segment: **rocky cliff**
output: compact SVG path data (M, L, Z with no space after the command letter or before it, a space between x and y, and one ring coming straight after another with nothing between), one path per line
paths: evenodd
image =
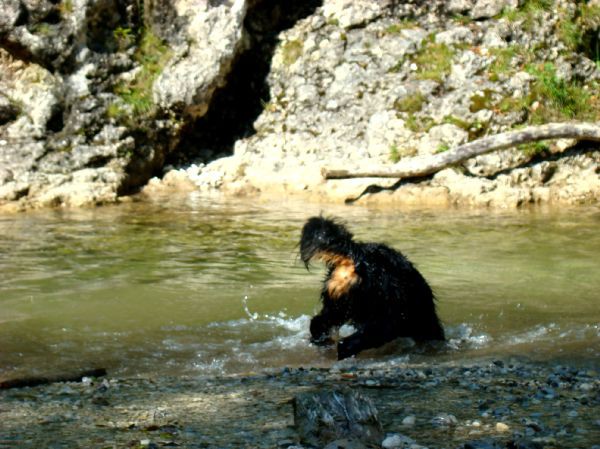
M291 2L268 0L4 0L0 22L0 202L12 208L107 203L142 189L147 194L178 188L238 195L292 194L337 200L358 193L376 180L369 179L324 181L321 167L356 167L370 161L388 165L404 158L444 151L470 140L528 124L571 121L600 122L600 1L533 0L369 1L334 0ZM600 199L599 152L597 143L558 141L532 145L482 156L424 179L361 200L424 204L507 205L596 202Z

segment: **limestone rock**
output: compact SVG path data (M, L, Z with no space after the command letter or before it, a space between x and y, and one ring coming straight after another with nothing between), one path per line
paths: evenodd
M154 101L161 107L167 109L181 109L196 116L203 116L208 109L212 95L215 89L224 83L224 78L243 44L243 23L247 8L247 0L235 0L231 6L224 4L214 7L205 6L205 10L200 12L190 8L184 12L190 15L186 35L190 43L188 48L180 51L180 55L167 65L156 81L153 88Z
M501 1L493 0L477 0L475 4L470 12L471 18L476 19L490 18L499 14L506 9L515 9L519 4L519 0L505 0Z

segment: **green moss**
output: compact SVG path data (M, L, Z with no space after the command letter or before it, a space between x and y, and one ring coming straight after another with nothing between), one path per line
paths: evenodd
M408 19L404 19L399 22L393 24L387 27L384 31L388 34L398 34L404 30L409 29L413 29L418 27L418 23L413 20Z
M542 154L548 151L548 145L542 141L534 142L518 145L518 149L523 152L527 155L531 157L540 154Z
M395 110L401 112L414 113L419 112L422 108L425 101L425 96L420 92L413 95L407 96L394 102L394 106Z
M496 48L490 49L490 53L494 58L488 69L488 76L491 81L495 82L500 80L501 78L506 77L515 72L515 65L514 63L517 58L521 58L525 52L524 48L514 45L503 48Z
M123 27L117 27L113 32L114 38L120 51L122 51L130 47L135 41L135 34L131 28Z
M303 48L303 42L299 40L291 40L285 42L282 47L282 55L283 63L287 66L292 64L299 59L302 54Z
M404 157L411 157L417 155L418 152L416 148L410 147L400 148L395 144L390 145L390 160L392 163L396 163L400 161Z
M450 73L452 61L455 53L454 49L442 43L437 43L430 39L413 58L413 62L418 66L416 77L422 80L433 80L439 82L443 81L444 77Z
M449 144L445 142L441 142L438 146L434 152L435 154L448 151L450 148Z
M464 130L468 130L471 125L471 123L467 121L452 115L448 115L450 116L445 116L443 120L443 123L447 123L452 124Z
M444 123L449 123L454 125L468 132L469 134L469 141L474 139L482 136L487 130L487 125L479 121L470 122L457 117L452 115L443 117L445 118L441 121Z
M473 95L470 99L470 112L474 113L486 109L493 109L493 91L489 89L486 89Z
M405 122L406 127L410 130L414 132L426 132L434 126L435 122L433 118L428 116L418 116L411 113L406 117Z
M473 23L473 19L469 16L467 15L457 14L452 17L453 20L461 25L467 25Z
M125 115L126 113L122 106L115 102L114 102L110 104L109 104L106 110L106 114L107 118L112 119L118 119Z
M527 11L547 11L552 8L554 4L554 0L525 0L521 6L521 9Z
M496 103L496 109L503 113L515 112L520 111L526 111L529 106L529 99L526 97L514 97L503 97L500 101Z
M44 37L50 36L53 33L53 29L51 25L45 22L41 22L32 26L31 31L34 34Z
M390 158L391 162L396 163L401 159L399 150L396 144L392 144L390 148Z
M139 44L134 56L135 61L139 64L140 70L134 79L129 82L124 82L117 85L114 90L116 94L120 96L124 102L132 107L134 113L143 115L148 114L153 110L154 106L152 98L152 87L155 80L171 57L171 50L156 36L148 30L145 30L141 36Z
M73 4L72 0L64 0L59 3L58 8L59 11L62 17L64 17L72 13L73 11Z

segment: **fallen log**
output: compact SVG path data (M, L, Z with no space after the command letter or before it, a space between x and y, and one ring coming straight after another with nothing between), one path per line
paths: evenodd
M325 179L340 179L373 177L382 178L395 178L418 177L430 175L448 167L464 161L476 156L526 143L550 139L569 138L580 140L587 140L600 142L600 125L593 123L552 123L544 125L532 126L481 138L456 147L448 151L431 155L419 156L403 160L391 165L380 165L355 169L323 168L322 173Z
M86 370L73 373L67 373L45 376L40 376L24 377L2 380L0 382L0 389L7 389L28 387L32 387L36 386L62 382L81 382L84 377L101 377L106 376L107 372L105 368L95 368L97 369Z

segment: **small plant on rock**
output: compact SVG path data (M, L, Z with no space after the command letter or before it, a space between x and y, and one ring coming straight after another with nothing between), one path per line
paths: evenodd
M299 59L302 54L303 48L303 42L299 40L291 40L285 42L282 47L282 58L283 62L286 66L290 66Z
M455 52L453 48L443 43L437 43L430 39L414 57L413 61L417 66L417 78L423 80L432 80L440 82L450 73L452 62Z
M162 41L149 30L144 30L141 36L139 46L136 51L134 58L139 65L140 70L132 81L119 83L115 88L115 93L119 95L125 103L131 106L135 114L147 114L152 111L154 106L152 96L152 87L155 80L161 72L171 56L171 51Z
M426 98L422 93L418 92L412 95L408 95L394 102L394 109L399 112L415 113L420 111L422 108Z
M574 82L569 82L557 75L555 66L551 63L544 63L546 64L536 66L532 65L528 67L528 72L535 76L536 80L532 86L531 97L531 104L535 101L539 102L539 107L532 111L532 116L530 121L533 123L541 123L558 119L564 119L583 118L587 117L590 110L589 98L590 94L578 84Z

